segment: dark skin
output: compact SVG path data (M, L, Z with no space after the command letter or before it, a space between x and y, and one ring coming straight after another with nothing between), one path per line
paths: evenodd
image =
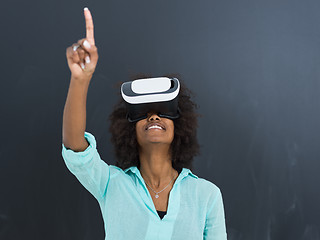
M161 118L155 113L149 113L148 118L138 121L136 125L136 133L139 146L140 168L141 174L145 181L150 187L148 186L147 187L157 210L162 211L167 211L167 209L169 194L175 181L178 176L178 172L172 167L172 162L170 149L174 136L174 124L172 120L165 118ZM159 194L159 198L155 198L155 193L150 188L157 192L158 192L165 188L168 184L167 188Z
M95 45L93 20L89 10L85 8L84 13L86 25L86 38L81 39L76 43L66 49L66 55L69 68L71 72L71 78L67 98L65 105L63 117L63 142L66 147L76 151L83 151L89 146L84 136L86 125L86 103L88 87L97 64L98 56L97 48Z
M89 10L85 7L84 12L86 27L86 37L78 41L67 48L66 53L69 68L71 72L71 78L63 116L63 142L66 147L71 149L76 152L84 151L88 147L88 143L84 137L84 133L86 128L86 103L88 88L96 67L98 60L98 51L95 45L93 19ZM153 113L149 113L148 118L139 121L136 125L136 133L139 146L140 168L141 175L144 179L157 193L168 185L166 189L159 194L159 198L155 198L155 194L148 186L148 188L156 209L160 211L167 211L169 194L175 181L178 176L178 172L172 167L172 161L170 151L170 146L173 140L174 132L174 125L172 120L160 117ZM150 129L145 129L150 124L159 125Z

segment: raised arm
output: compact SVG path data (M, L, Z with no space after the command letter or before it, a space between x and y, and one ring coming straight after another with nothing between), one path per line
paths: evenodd
M66 49L66 55L69 68L71 72L71 78L63 116L63 142L66 147L71 149L74 151L83 151L88 147L88 143L84 137L84 133L86 128L86 107L87 93L90 81L95 70L98 59L97 49L95 45L94 34L94 27L92 17L90 11L85 7L84 12L86 27L86 38L80 40L76 43Z

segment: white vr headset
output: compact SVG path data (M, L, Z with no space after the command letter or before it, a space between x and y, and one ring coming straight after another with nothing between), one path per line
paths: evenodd
M129 122L135 122L147 118L147 114L150 112L158 113L159 117L163 117L171 119L175 119L179 117L178 100L178 96L180 88L180 84L177 78L158 77L156 78L152 78L140 79L123 83L121 87L121 93L123 98L126 103L127 109L127 118Z

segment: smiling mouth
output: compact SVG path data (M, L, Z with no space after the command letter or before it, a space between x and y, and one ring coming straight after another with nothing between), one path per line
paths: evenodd
M153 129L157 129L164 130L159 126L149 126L151 127L147 128L147 130Z
M159 124L149 124L146 128L145 130L157 129L160 130L165 130L165 128Z

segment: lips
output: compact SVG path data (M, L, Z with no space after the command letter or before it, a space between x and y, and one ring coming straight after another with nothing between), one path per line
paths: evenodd
M146 126L145 130L157 129L162 130L166 130L166 129L162 124L158 123L150 123Z

